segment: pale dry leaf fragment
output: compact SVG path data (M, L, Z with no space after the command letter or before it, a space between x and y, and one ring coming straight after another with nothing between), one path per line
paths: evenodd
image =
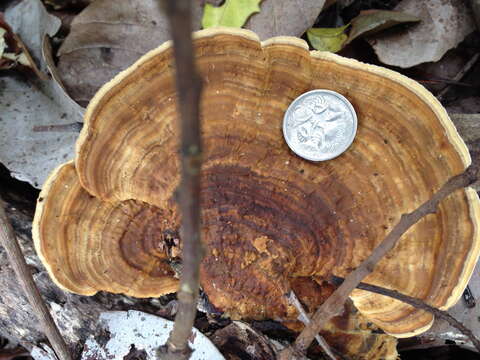
M448 310L448 313L453 317L464 324L466 328L470 329L475 334L480 334L480 323L478 319L478 301L476 307L470 308L466 305L465 301L462 298L457 304ZM436 320L432 326L423 336L426 338L432 338L457 341L457 342L470 344L468 337L463 334L457 329L451 326L448 322L441 320ZM478 298L480 294L480 268L478 264L477 265L469 283L469 286L474 296ZM469 129L478 135L478 124L473 128L467 125L467 128L462 129L462 121L457 121L455 116L450 114L456 125L460 127L460 131Z
M422 20L417 24L404 31L377 34L369 40L381 62L391 65L407 68L426 62L438 61L449 49L453 48L475 29L473 19L463 0L426 0L422 1L412 0L403 0L394 10L416 15Z
M68 124L79 120L79 114L53 98L54 94L49 87L36 81L28 81L20 77L9 76L0 79L0 131L2 138L0 145L0 160L11 172L12 176L20 180L28 182L39 189L49 173L57 166L73 156L74 143L79 133L73 132L68 133L62 132L38 132L34 131L34 126L45 126L55 124Z
M84 9L72 22L70 32L59 50L59 72L62 76L63 82L68 91L77 102L86 105L98 89L115 75L126 68L141 56L170 38L166 14L160 9L158 0L97 0ZM193 30L200 29L201 7L199 1L195 1Z
M155 349L166 343L168 337L173 327L173 321L167 320L157 316L137 311L130 310L129 312L121 311L104 312L100 316L100 323L97 337L91 336L87 339L81 359L83 360L92 359L104 360L109 359L122 359L129 353L132 343L138 350L144 350L148 359L155 359ZM191 330L194 335L193 342L189 341L189 346L194 350L189 360L223 360L225 359L212 342L195 327ZM97 341L99 334L108 334L103 342Z
M53 50L51 44L50 38L45 34L42 44L42 57L45 65L52 78L51 85L52 89L56 94L55 98L62 99L70 107L78 113L79 117L77 120L79 122L83 120L83 116L85 109L78 104L71 98L66 89L63 83L60 75L54 61L53 56Z
M299 37L306 31L313 26L316 19L324 6L325 0L262 0L260 7L260 12L251 16L244 27L253 31L263 40L276 36L295 36Z
M0 160L11 172L12 176L20 180L26 181L36 187L40 188L48 174L58 165L68 159L73 157L73 149L75 140L78 134L74 132L35 132L35 127L40 126L63 125L81 121L81 109L60 91L57 84L51 80L44 81L10 74L0 79L0 131L3 139L0 143ZM39 0L26 0L6 10L5 16L14 31L26 40L28 48L38 60L40 68L46 70L47 66L42 57L42 42L45 34L53 35L59 27L59 20L48 14Z
M0 28L0 59L2 58L4 51L6 47L6 43L4 37L5 33L6 35L6 30L2 28Z
M30 52L33 58L42 71L46 72L46 67L42 60L41 46L44 35L54 36L60 28L61 24L60 19L48 13L40 0L24 0L14 7L6 11L5 18L7 22L12 28L15 33L20 37Z
M34 360L58 360L58 359L55 353L48 345L44 344L40 344L39 346L33 346L30 355Z

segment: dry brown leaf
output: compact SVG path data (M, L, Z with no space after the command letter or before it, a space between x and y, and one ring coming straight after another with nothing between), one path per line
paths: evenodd
M473 20L463 0L426 0L422 1L412 0L403 0L394 10L413 14L421 19L420 23L412 26L406 30L377 34L370 42L379 58L383 63L406 68L426 62L437 61L450 49L454 47L475 29Z
M84 9L73 21L71 25L71 31L65 40L59 51L59 70L68 91L75 100L85 105L95 93L99 87L109 80L116 74L130 65L142 55L169 39L168 22L165 13L159 9L159 0L97 0ZM195 1L195 20L194 29L199 29L200 25L201 9L199 1Z
M77 16L72 23L70 33L59 51L59 69L66 87L75 100L85 106L100 87L117 73L127 67L149 50L158 46L170 38L168 31L168 24L165 15L158 9L158 0L118 0L114 2L107 0L96 0ZM323 6L325 0L263 0L261 4L261 12L251 17L244 27L254 31L263 39L273 36L284 35L299 36L312 26ZM202 15L201 1L194 1L194 30L199 29Z
M244 27L257 33L262 40L275 36L295 36L299 37L312 26L324 6L325 0L263 0L260 7L261 9L260 13L252 15Z
M396 11L380 10L367 10L365 11L361 11L359 15L351 21L352 27L348 39L348 43L360 36L368 36L399 24L411 22L417 22L421 20L415 16L405 13Z
M59 90L58 84L51 80L42 80L31 77L23 77L9 74L0 79L0 133L2 137L0 144L0 160L11 172L12 176L20 180L27 181L39 189L47 175L60 163L73 157L74 142L78 134L74 132L36 132L35 127L65 125L78 122L81 118L81 109ZM43 59L42 50L42 42L46 34L54 35L60 26L59 19L48 14L40 0L25 0L6 10L5 17L6 21L11 25L13 31L23 39L42 70L46 71L47 65Z

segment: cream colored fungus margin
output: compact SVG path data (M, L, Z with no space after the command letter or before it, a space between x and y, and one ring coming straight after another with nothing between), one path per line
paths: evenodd
M46 258L43 251L40 236L40 223L42 219L47 201L41 201L41 199L46 199L51 189L63 167L73 163L73 159L60 165L56 168L53 171L49 176L43 185L37 201L32 227L32 237L34 244L35 250L41 261L47 270L54 283L63 290L67 292L72 292L72 290L64 286L61 281L57 278L56 273L52 268L53 266ZM83 293L84 295L91 296L95 295L99 290L96 289L89 286Z
M465 168L471 164L471 158L467 147L447 113L441 104L427 89L417 82L397 72L378 66L360 62L355 59L346 58L329 52L317 51L311 51L310 55L314 58L333 62L350 68L372 73L380 76L388 78L408 89L418 96L424 103L428 104L440 121L445 130L445 134L460 156ZM473 188L469 187L464 189L469 205L471 219L474 226L473 239L473 245L464 264L460 277L459 282L445 304L439 307L440 310L447 310L458 302L472 275L480 253L480 228L479 224L480 214L480 201L477 193ZM263 47L273 44L283 44L295 46L304 49L309 49L308 45L304 40L293 37L275 37L262 42ZM428 330L433 324L433 319L431 323L414 331L402 334L391 334L398 338L403 338L415 336Z
M348 59L328 52L312 51L310 53L313 58L330 61L350 68L368 72L385 77L407 88L417 95L422 101L429 105L444 127L447 137L460 156L465 167L472 162L467 148L445 110L437 99L419 83L407 77L388 69L373 65L362 63L354 59ZM464 265L460 280L447 301L440 309L445 310L451 307L457 302L469 281L472 274L480 252L480 231L478 221L480 217L480 201L476 192L471 187L465 190L469 203L471 218L474 225L474 244ZM168 41L157 48L147 53L127 69L121 72L99 90L92 99L87 108L84 119L84 125L76 144L76 153L77 159L88 136L90 120L98 103L107 93L144 63L172 46L172 41ZM204 38L222 34L239 36L254 41L260 42L259 37L253 32L249 30L219 27L198 31L193 34L194 39ZM260 43L262 47L274 44L282 44L294 46L307 50L309 49L308 44L303 40L293 37L275 37ZM38 203L32 232L36 249L43 263L47 264L43 258L40 246L38 230L38 223L41 217L43 204ZM59 167L48 178L43 188L41 196L46 196L51 183L55 180ZM404 334L393 334L397 337L409 337L422 333L430 328L430 324L413 332ZM56 282L60 287L65 288ZM49 271L50 275L54 273Z

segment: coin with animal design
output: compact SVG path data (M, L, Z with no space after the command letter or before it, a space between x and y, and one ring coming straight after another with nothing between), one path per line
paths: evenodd
M289 106L284 116L283 127L284 138L292 151L299 156L310 161L323 161L335 158L345 152L350 146L355 138L357 127L357 116L351 103L342 95L334 91L319 89L307 92L296 98Z

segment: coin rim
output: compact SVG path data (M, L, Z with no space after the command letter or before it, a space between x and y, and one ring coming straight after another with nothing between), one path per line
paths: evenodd
M324 161L331 160L345 153L352 144L355 138L357 130L358 121L357 116L355 110L350 102L346 97L339 93L331 90L323 89L315 89L304 93L294 99L290 104L285 112L283 119L283 135L286 142L290 150L294 152L298 156L304 159L314 162L319 162ZM333 95L337 97L345 102L352 115L353 119L354 127L352 134L344 149L340 153L333 156L328 156L320 158L314 158L309 156L305 156L298 153L291 145L287 136L286 131L287 116L289 112L298 101L307 96L311 94L317 92L328 93Z

